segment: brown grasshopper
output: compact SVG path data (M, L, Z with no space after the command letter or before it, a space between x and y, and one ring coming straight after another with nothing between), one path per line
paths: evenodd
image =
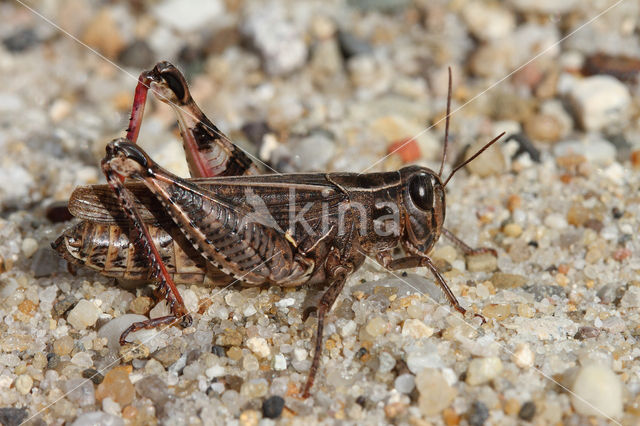
M321 358L324 320L350 275L370 256L389 270L422 267L429 268L452 306L460 313L466 313L428 255L441 233L450 238L467 253L494 251L490 249L471 249L443 227L445 216L445 186L454 173L499 139L500 135L469 159L455 168L446 180L442 181L448 136L451 90L450 79L444 152L439 174L425 167L409 166L393 172L360 174L350 173L279 174L261 175L247 155L229 141L195 104L182 74L171 64L162 62L140 76L126 138L116 139L108 144L102 166L109 184L78 187L69 200L69 210L82 221L63 233L52 245L68 261L90 267L107 276L130 279L154 279L170 307L170 315L134 323L121 334L120 343L125 345L127 334L137 330L178 323L184 327L192 323L175 283L227 284L232 278L248 285L300 286L304 284L328 286L318 304L315 350L303 396L308 397ZM136 143L149 88L176 111L192 179L183 179L161 168ZM402 247L406 256L393 259L392 250ZM126 177L138 181L124 183Z

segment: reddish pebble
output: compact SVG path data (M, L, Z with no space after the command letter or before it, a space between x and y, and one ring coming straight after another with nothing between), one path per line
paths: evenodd
M631 256L631 250L630 250L626 248L618 248L613 254L613 258L617 261L621 261Z
M632 152L630 156L631 158L631 163L634 168L640 168L640 150L636 150Z
M95 394L96 399L100 401L107 397L110 397L122 407L130 404L133 400L135 392L133 385L129 379L129 375L125 369L116 367L108 372L104 377L103 381L97 388Z
M399 155L404 163L410 163L416 161L421 155L420 149L415 139L410 139L406 138L395 142L389 145L388 152L389 154L396 153Z

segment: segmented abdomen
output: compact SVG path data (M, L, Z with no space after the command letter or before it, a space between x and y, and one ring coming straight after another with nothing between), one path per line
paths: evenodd
M129 280L142 280L151 278L148 258L132 244L128 229L112 224L99 224L86 221L82 221L64 232L52 245L67 261L93 269L106 276ZM215 268L208 266L206 262L181 235L177 229L168 231L150 224L146 225L168 271L177 284L225 285L232 279Z

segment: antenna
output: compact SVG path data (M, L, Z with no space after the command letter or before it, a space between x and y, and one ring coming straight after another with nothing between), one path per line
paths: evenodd
M448 67L448 89L447 102L445 128L445 134L444 141L443 154L441 164L438 176L439 176L441 179L446 158L448 143L449 126L450 120L450 112L452 93L452 74L451 67Z
M481 148L481 149L468 159L464 161L460 164L454 168L448 177L445 181L442 187L445 187L449 181L457 171L472 161L476 158L492 145L496 142L506 134L506 132L502 132L502 133L493 139Z

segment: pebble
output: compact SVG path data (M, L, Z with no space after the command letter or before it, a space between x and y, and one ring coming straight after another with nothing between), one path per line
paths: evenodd
M410 394L415 387L415 376L408 373L399 375L394 382L394 388L399 392L405 394Z
M347 59L354 56L361 55L367 55L371 53L373 49L369 42L357 36L345 29L340 29L337 34L342 56Z
M631 102L631 98L628 88L616 78L605 75L598 75L578 80L574 82L569 93L569 97L577 112L579 120L585 130L590 131L613 131L618 130L628 122Z
M429 417L438 414L452 403L457 394L457 390L450 386L440 371L432 369L424 369L415 377L415 384L419 392L418 406L422 415Z
M120 53L118 57L118 61L122 66L134 68L135 70L148 69L153 66L156 59L154 51L145 40L134 40L133 42L128 44Z
M525 291L533 294L534 298L537 302L541 301L546 298L551 297L559 297L561 298L566 296L566 291L563 287L555 285L527 285L521 288Z
M239 424L242 426L258 426L260 418L260 413L256 410L249 409L242 412L239 417Z
M160 23L182 32L193 31L204 27L218 20L224 12L224 3L220 0L191 0L188 7L184 7L184 3L180 0L165 0L154 6L153 13L158 19Z
M17 426L22 424L24 420L28 417L28 412L26 408L8 407L0 407L0 423L6 426Z
M54 353L48 353L46 359L47 357L47 369L56 369L60 361L60 356Z
M67 314L67 320L72 326L78 330L83 330L88 327L93 326L97 321L101 312L99 308L92 302L87 300L80 300L72 310Z
M527 278L521 275L499 272L495 272L489 279L497 289L507 289L518 288L524 286L528 282Z
M555 142L560 139L562 132L562 125L556 117L546 114L537 114L528 118L524 123L524 132L533 140L543 142Z
M167 385L161 378L156 375L151 375L141 379L135 383L135 389L138 394L150 399L152 401L158 412L162 413L165 405L171 398L170 393L169 395Z
M522 233L522 228L520 225L513 223L509 223L503 227L503 232L504 232L506 236L510 237L515 238L519 237Z
M434 329L428 326L422 321L418 319L408 319L404 321L402 329L402 335L411 337L415 339L418 339L432 336L434 332Z
M17 391L23 395L27 395L31 390L33 386L33 379L28 374L25 374L18 376L15 382L15 386Z
M636 308L640 307L640 287L635 286L631 286L625 293L620 302L620 306L627 308Z
M53 306L53 310L56 316L60 317L64 315L70 308L74 306L77 300L74 296L68 295L64 295L61 299L55 302Z
M129 306L129 308L134 314L143 315L147 314L151 308L153 304L153 300L149 297L143 296L139 296L132 300Z
M53 350L56 355L61 356L68 355L72 351L74 347L74 343L73 339L69 336L63 336L55 341L53 344Z
M37 250L33 256L33 260L31 264L31 269L33 272L35 278L47 277L58 271L60 269L61 259L50 247L42 247Z
M294 156L294 162L299 170L308 171L322 171L327 169L327 165L333 156L335 151L335 145L332 139L321 133L317 133L294 142L296 143L292 148L292 152Z
M36 33L33 28L23 28L10 35L2 40L3 44L8 51L12 53L18 53L26 51L33 47L38 43L39 39Z
M494 144L473 161L465 167L473 174L483 177L502 174L506 171L506 162L501 150L498 146ZM487 141L483 139L478 141L465 150L465 160L468 159L486 145Z
M36 240L32 238L28 237L24 239L23 239L21 248L23 253L25 257L29 258L35 254L35 253L38 249L38 244Z
M571 156L581 156L591 163L598 166L607 166L615 161L616 153L615 147L608 141L595 135L590 135L581 140L571 140L560 142L554 145L553 151L556 158L561 158Z
M512 0L510 3L518 10L525 12L530 12L542 14L562 14L573 9L580 0L566 0L562 2L558 2L553 0Z
M182 353L179 348L174 345L170 344L159 349L151 355L153 359L159 361L166 369L172 365L181 357Z
M365 328L366 332L371 336L375 338L380 336L386 333L387 329L388 322L386 321L380 316L376 316L368 322Z
M474 401L471 405L468 415L469 426L480 426L484 425L486 421L489 417L489 410L483 402L479 401Z
M82 371L82 378L86 378L91 380L94 384L99 385L104 380L104 376L100 372L93 368L88 368Z
M488 382L499 376L503 369L502 361L497 357L489 357L485 358L474 358L469 364L466 379L467 384L474 386L480 385Z
M493 271L497 269L497 258L493 254L489 253L483 253L477 254L469 255L465 257L466 267L469 272L489 272Z
M243 359L242 366L244 370L249 371L257 371L259 368L259 362L257 358L253 355L252 354L248 354L243 357Z
M285 403L284 399L281 397L276 395L268 398L263 402L262 409L262 415L266 418L275 419L279 417L282 413Z
M122 368L116 367L105 374L104 379L100 385L99 384L94 395L99 402L106 398L110 398L122 407L130 404L133 400L135 392L134 387L129 378L129 374Z
M80 414L70 426L93 426L97 425L104 426L124 426L125 424L123 419L115 415L106 413L102 411L94 411Z
M527 421L531 421L535 415L536 411L536 406L534 402L532 401L526 401L521 407L518 413L518 417L523 420Z
M566 219L562 214L556 213L552 213L547 215L544 219L544 225L552 229L558 230L563 229L567 227L567 223Z
M122 360L122 362L127 363L137 359L147 359L150 354L150 349L146 345L137 343L130 343L121 346L118 353Z
M265 338L259 337L252 337L247 340L247 347L253 352L261 358L266 358L270 356L271 352L270 348Z
M87 25L84 33L81 38L83 42L90 46L111 59L116 59L121 50L124 48L125 44L122 34L112 14L107 8L102 8Z
M466 5L462 10L462 16L472 34L479 39L485 41L497 40L505 37L512 33L515 27L515 17L508 9L496 4L489 4L478 1L473 1Z
M242 29L260 53L264 62L264 68L270 75L281 75L290 73L304 64L308 55L308 49L301 31L286 18L286 12L283 7L263 5L265 6L254 8L246 18Z
M267 394L268 390L268 385L266 379L255 379L243 383L240 390L240 394L246 397L251 398L259 398L263 397Z
M524 343L520 343L516 348L512 356L512 361L519 367L523 369L531 367L534 365L535 355L528 344Z
M576 376L572 389L575 395L571 396L573 406L577 413L587 416L608 417L617 418L621 416L623 408L623 393L622 384L619 377L608 367L598 364L590 364L580 368Z
M65 382L64 389L67 393L67 398L75 402L80 406L83 407L95 404L95 393L93 384L91 382L81 378L73 378Z

